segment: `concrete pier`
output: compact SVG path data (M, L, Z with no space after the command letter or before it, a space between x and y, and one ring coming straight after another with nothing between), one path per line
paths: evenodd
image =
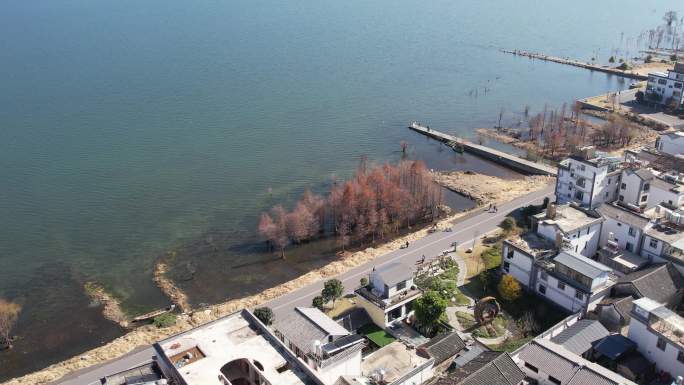
M581 62L577 60L568 59L552 56L524 51L510 50L501 49L502 52L520 56L563 64L589 69L589 70L602 72L639 80L647 80L648 76L631 71L624 71L619 69Z
M409 128L417 132L442 142L449 143L455 142L462 146L463 150L489 160L527 174L551 175L556 177L557 173L557 169L551 166L530 161L489 147L473 143L462 139L427 127L415 122L409 124Z

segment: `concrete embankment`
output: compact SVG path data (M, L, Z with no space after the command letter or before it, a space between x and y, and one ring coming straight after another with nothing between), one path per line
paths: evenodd
M501 49L501 52L507 53L519 56L527 57L531 59L536 59L558 63L587 69L625 77L640 80L647 80L649 76L630 70L623 70L616 68L583 62L576 60L537 53L525 51Z
M414 122L409 125L409 128L417 132L437 140L447 143L456 143L455 145L463 148L463 150L474 154L483 158L527 174L548 175L555 176L557 172L556 168L548 165L534 162L485 146L476 144L460 138L435 130Z

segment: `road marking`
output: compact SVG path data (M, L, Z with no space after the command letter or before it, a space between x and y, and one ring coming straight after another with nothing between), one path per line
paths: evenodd
M466 231L498 217L505 217L503 209L502 214L494 213L495 215L485 219L451 234L451 235L445 237L428 243L403 254L398 255L387 260L377 265L379 267L383 266L398 259L400 259L434 244L447 240L452 237L462 234ZM273 310L287 306L306 298L317 292L314 290L282 304L272 307ZM516 209L525 206L533 202L546 197L553 192L549 192L548 194L544 194L526 201L513 209ZM367 274L367 269L363 271L342 279L340 280L344 282L357 277L363 274ZM474 238L463 242L466 243L473 241ZM341 276L347 273L342 273ZM371 261L365 263L370 263Z

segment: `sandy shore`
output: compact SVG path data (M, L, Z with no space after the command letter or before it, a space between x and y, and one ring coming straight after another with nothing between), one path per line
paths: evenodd
M1 385L44 384L58 379L71 372L105 362L121 356L140 346L149 345L157 341L234 312L243 308L251 308L320 280L335 276L374 259L379 256L395 250L407 241L412 242L428 235L428 227L396 239L377 247L372 247L345 255L321 268L307 273L297 278L254 295L210 306L204 309L188 312L179 316L177 324L169 328L159 329L151 325L142 326L104 345L67 360L50 366L40 371L7 381ZM182 303L187 304L187 297L165 277L166 265L162 262L155 267L155 281L180 308ZM438 224L439 228L447 227L449 221L464 216L468 212L461 212L442 219Z
M445 187L470 198L474 200L480 205L486 205L490 203L498 204L509 201L534 191L540 190L555 182L555 177L537 175L531 176L526 176L522 179L504 179L492 176L469 172L457 171L441 172L435 173L435 181Z
M164 261L162 257L156 262L153 274L153 280L159 289L184 313L190 311L191 309L187 296L183 291L178 288L172 280L167 277L168 266ZM169 255L172 257L175 255Z

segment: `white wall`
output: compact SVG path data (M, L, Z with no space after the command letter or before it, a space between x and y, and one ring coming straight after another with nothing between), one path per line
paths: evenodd
M587 257L593 257L598 249L600 237L601 223L597 223L588 227L582 228L576 231L565 234L566 238L570 239L571 250ZM540 222L538 226L537 234L554 242L556 238L556 232L560 231L558 227L554 225L550 225Z
M340 376L346 375L353 376L360 376L362 373L361 366L362 356L362 352L360 349L359 351L334 364L321 369L320 368L316 370L323 382L328 385L333 385L338 380Z
M381 278L380 274L375 273L371 273L371 282L373 286L373 290L378 293L384 293L384 289L385 283ZM397 290L397 286L390 286L388 292L389 297L396 295L403 292L408 291L413 284L413 277L408 277L406 281L406 285L404 289L400 290Z
M427 382L429 380L434 376L433 366L434 360L430 360L433 362L427 361L424 366L421 370L416 371L416 373L400 382L398 381L392 382L391 385L420 385Z
M603 223L603 228L601 232L601 238L600 245L605 246L608 240L608 236L612 232L614 236L612 240L616 240L620 249L627 249L626 245L629 241L633 246L631 251L638 254L639 252L640 242L643 232L641 228L634 227L634 236L629 235L630 225L617 221L612 218L606 217Z
M630 203L638 206L646 202L640 202L642 180L635 173L630 170L623 170L621 175L621 183L619 187L618 194L618 199L626 203ZM624 199L620 199L621 196Z
M683 154L684 152L684 136L670 135L665 134L660 136L657 145L658 150L662 152L667 153L672 155Z
M648 207L654 207L662 202L669 203L678 207L684 206L684 194L680 194L673 192L668 189L663 189L657 186L652 184L650 188L649 196L648 201Z
M654 362L659 370L663 370L668 372L675 377L678 376L684 376L684 363L678 361L677 357L679 349L669 342L666 343L665 351L660 350L657 346L658 335L650 332L645 324L635 317L632 317L629 326L628 333L628 337L638 345L638 349L649 361Z
M503 248L501 269L504 274L511 274L522 285L523 285L529 288L532 268L532 258L504 242ZM508 258L509 254L509 250L513 250L513 258ZM509 268L507 272L504 263L508 263Z
M646 234L644 238L643 246L640 255L651 260L652 260L662 254L663 248L664 243L662 241L655 239L650 236ZM655 247L651 247L651 241L655 242Z
M574 159L567 159L570 170L560 167L558 169L557 188L557 199L559 203L575 202L583 206L594 208L604 202L609 202L616 199L615 191L617 183L618 175L608 176L608 166L595 167ZM585 179L584 187L577 186L577 180L581 178ZM582 200L576 197L576 193L579 189L583 194Z
M587 301L587 297L586 293L581 300L575 297L577 290L569 284L565 283L565 287L562 289L558 287L559 279L547 274L547 279L545 280L541 279L542 271L539 271L537 277L535 291L552 302L572 312L576 312L583 309ZM540 291L540 285L546 286L546 293L542 294Z

